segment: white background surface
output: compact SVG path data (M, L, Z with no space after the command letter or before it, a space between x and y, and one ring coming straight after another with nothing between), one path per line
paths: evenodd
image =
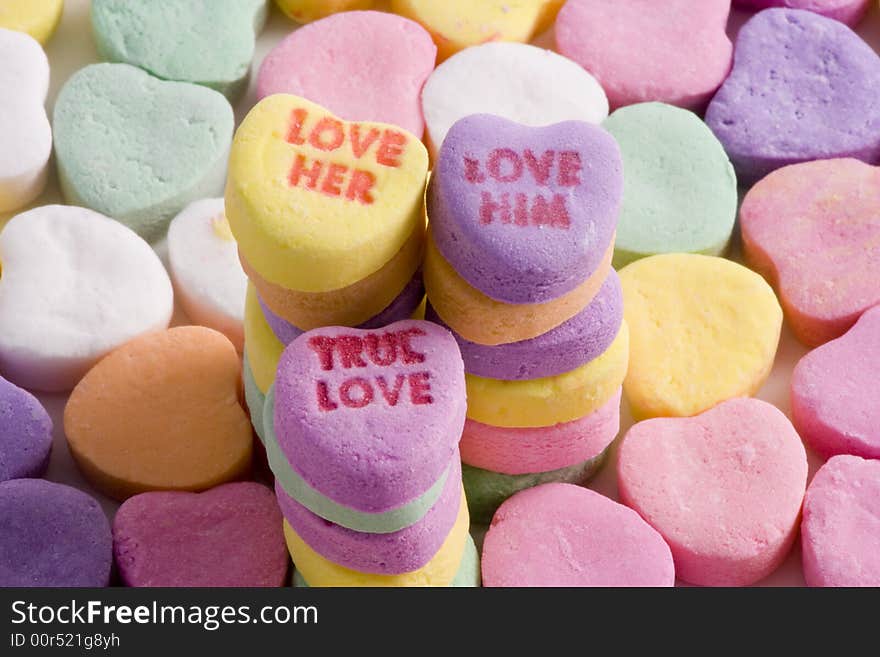
M50 118L57 92L71 74L88 64L99 61L95 50L89 18L89 0L66 0L61 26L46 46L51 66L51 84L47 105ZM62 418L66 395L38 395L54 420L54 445L50 466L46 476L49 480L66 483L90 492L99 499L111 519L118 504L94 492L77 470L68 451L63 431ZM807 350L795 340L785 326L775 365L770 377L758 395L790 416L789 383L792 368ZM257 70L265 54L296 26L273 6L269 21L259 39L253 69ZM782 567L760 584L771 586L803 586L800 561L800 548L798 543ZM616 448L606 465L589 487L616 499ZM880 13L875 5L857 31L877 49L880 39ZM32 206L63 202L53 167L49 184L45 192ZM250 91L235 105L236 117L239 122L255 102L254 89L255 81L252 77ZM733 35L748 15L734 10L729 30ZM621 436L632 422L624 402ZM552 34L544 34L536 42L539 46L552 47ZM173 323L186 324L189 320L177 309ZM810 454L810 478L821 463ZM0 215L0 226L12 215ZM738 247L734 246L732 257L737 258Z

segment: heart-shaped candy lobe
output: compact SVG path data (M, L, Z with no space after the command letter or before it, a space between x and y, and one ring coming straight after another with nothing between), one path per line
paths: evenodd
M877 384L880 367L880 305L867 311L845 335L818 348L802 358L793 371L791 394L793 421L804 440L823 457L839 454L852 454L868 458L880 459L880 388Z
M64 410L64 427L71 453L82 472L97 489L117 499L153 490L201 491L249 474L253 439L249 420L238 399L241 372L239 358L232 344L221 334L208 328L187 326L147 334L125 344L97 364L74 389Z
M735 167L741 184L750 184L783 166L799 162L840 157L853 157L868 162L880 161L880 58L859 36L840 22L803 10L771 9L757 14L744 25L738 36L733 70L708 107L706 122L722 143Z
M13 479L36 477L42 476L46 471L52 446L52 420L37 398L20 388L0 376L0 482Z
M275 0L277 5L287 16L300 23L306 23L323 18L339 12L371 9L375 3L375 0Z
M550 483L518 493L499 508L485 537L482 565L484 585L489 587L524 586L635 586L670 587L674 585L675 572L669 548L659 534L629 509L593 491L573 485Z
M184 310L193 321L224 333L241 353L243 346L243 324L247 279L238 258L237 247L224 212L224 199L219 198L197 201L189 205L171 221L168 233L168 250L170 270L178 297Z
M870 5L870 0L733 0L734 6L746 9L760 10L773 7L784 7L794 9L801 9L811 11L848 24L853 26L862 19Z
M8 29L27 33L41 44L45 44L51 37L58 25L63 11L63 0L4 0L0 5L0 28ZM0 57L0 62L4 58Z
M746 196L739 213L746 261L777 288L786 317L798 338L807 345L816 346L844 334L865 310L880 302L880 217L876 211L880 200L880 169L852 159L840 159L792 165L776 171L753 187Z
M641 422L630 429L619 448L618 483L621 500L636 511L663 536L671 548L678 577L690 583L711 586L747 586L767 576L783 562L797 534L798 520L806 485L808 467L805 449L788 419L774 406L756 399L731 399L694 418L660 418Z
M276 93L288 93L312 100L343 118L350 120L373 121L397 125L419 137L424 131L420 95L422 87L434 68L437 49L430 36L419 24L404 18L377 11L343 12L294 31L268 54L261 65L257 85L257 95L260 99Z
M439 251L465 281L492 299L509 304L531 304L552 301L575 289L595 272L612 240L617 222L623 188L621 153L614 139L601 128L584 122L566 122L543 128L530 127L489 115L476 115L458 121L446 136L429 186L427 204L434 240Z
M83 208L55 205L40 207L15 216L0 234L0 262L3 268L0 280L0 372L23 387L52 391L68 390L73 387L97 361L114 349L138 335L167 327L173 310L172 287L162 263L150 247L132 231L107 217Z
M251 481L223 485L202 493L166 492L145 493L131 498L120 507L113 521L113 543L114 557L124 584L137 587L276 587L285 585L289 560L282 530L282 516L272 490Z
M423 198L428 162L426 149L416 137L396 127L375 123L352 123L341 120L319 106L293 95L277 94L263 99L251 110L236 133L230 160L226 197L226 212L243 257L263 278L278 285L305 292L324 292L348 286L379 270L398 253L413 231L424 226Z
M624 317L630 328L630 355L624 390L635 418L697 415L726 399L756 394L772 368L781 331L782 311L771 288L760 276L740 265L722 258L688 254L667 254L643 258L619 272L624 296Z
M732 166L722 146L698 116L688 111L660 103L645 103L620 108L603 125L617 140L623 156L624 180L623 203L616 235L614 266L620 268L639 258L660 253L680 252L719 255L726 250L735 223L738 201L736 177Z
M19 479L0 483L0 587L103 587L108 585L112 562L112 536L107 518L97 501L85 493L71 487L38 479Z
M417 21L427 29L438 46L439 61L444 60L464 49L493 41L527 42L550 25L565 0L522 0L512 3L507 0L485 0L475 3L471 0L445 0L441 3L434 0L391 0L391 8L393 12Z
M280 446L295 471L316 491L336 502L359 511L377 513L401 506L426 493L449 467L464 425L466 402L463 364L457 344L449 332L430 322L407 320L373 331L334 327L307 332L287 347L279 363L275 385L275 429Z
M880 461L845 455L831 458L815 475L805 496L801 528L804 577L808 586L823 587L880 587Z
M45 54L36 41L25 34L0 28L0 96L3 100L0 104L0 212L10 211L26 205L41 193L46 183L49 159L52 148L52 131L43 106L49 86L49 64Z
M129 226L150 242L164 236L169 220L193 200L221 195L234 121L232 109L227 100L219 93L198 85L162 81L128 64L95 64L80 70L69 79L59 93L54 112L55 147L61 187L69 203L93 208Z
M659 3L648 0L569 0L560 12L554 29L559 52L577 62L596 77L606 92L613 108L648 101L660 101L700 112L724 80L730 69L733 46L726 34L730 0L669 0Z
M511 43L491 43L469 48L440 65L429 78L422 92L422 104L427 130L426 141L434 158L451 128L459 119L475 114L491 114L527 125L542 126L573 120L601 123L608 116L608 101L602 88L593 77L572 61L551 51L525 44Z

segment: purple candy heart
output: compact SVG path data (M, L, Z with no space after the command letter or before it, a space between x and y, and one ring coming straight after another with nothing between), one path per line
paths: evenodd
M499 117L475 114L457 122L444 140L430 184L427 201L433 236L440 252L465 281L492 299L508 304L530 304L551 301L575 289L596 271L614 236L621 201L623 182L620 150L614 138L600 127L574 120L540 128L524 126Z
M19 479L0 483L0 587L104 587L109 583L112 560L112 537L109 523L98 502L87 494L74 488L38 479Z
M584 365L601 355L611 344L619 331L623 316L622 288L616 272L611 271L593 301L582 311L556 328L535 338L518 342L489 346L471 342L453 332L461 350L466 373L482 377L504 380L526 380L558 375ZM429 304L426 310L426 319L448 328Z
M851 25L855 25L862 18L869 8L870 0L734 0L734 6L749 9L764 9L774 7L783 7L808 10Z
M739 180L746 184L753 183L776 169L790 164L821 159L852 157L871 163L880 162L880 58L857 34L840 22L804 10L770 9L753 16L743 27L737 40L732 72L708 107L706 122L722 143L735 167Z
M52 445L52 434L53 424L47 412L32 394L0 377L0 482L13 479L36 477L42 476L47 468Z

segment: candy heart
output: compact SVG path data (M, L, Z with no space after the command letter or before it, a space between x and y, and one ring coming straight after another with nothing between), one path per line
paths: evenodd
M397 125L419 137L424 131L420 97L422 87L434 68L437 49L427 32L415 22L383 12L366 11L362 12L347 12L326 18L294 31L268 54L261 65L257 85L258 99L277 93L288 93L306 98L349 120L373 121Z
M68 80L58 95L54 112L55 142L60 184L67 200L72 204L89 207L121 221L152 242L163 236L171 218L193 200L219 195L223 187L227 155L233 130L233 113L228 101L219 93L198 85L162 81L134 67L124 64L95 64L81 69Z
M769 9L751 18L739 32L733 70L708 107L705 121L723 144L735 167L741 183L751 184L779 167L799 162L840 157L854 157L870 163L880 161L880 58L861 38L840 22L803 10Z
M733 0L733 5L746 9L760 10L772 7L783 7L808 10L851 25L858 23L867 11L871 0Z
M644 258L620 270L624 299L624 317L630 329L630 358L624 386L634 416L638 418L661 416L689 416L702 412L727 399L756 393L767 377L773 364L782 326L782 311L771 288L760 276L740 265L722 258L688 254L668 254Z
M112 538L107 518L96 500L75 488L38 479L19 479L0 483L0 587L104 587L108 585L112 563Z
M243 257L267 281L303 292L324 292L346 287L376 272L393 258L416 229L423 229L423 193L428 161L426 149L415 136L386 124L345 122L319 106L295 96L278 94L263 99L252 109L236 133L230 160L226 199L227 215ZM411 278L413 271L403 278L400 288Z
M52 419L37 399L31 394L0 377L0 482L13 479L36 477L41 477L46 471L52 446Z
M318 329L305 334L289 345L281 357L275 382L274 420L279 446L298 475L314 490L337 503L365 513L381 513L413 501L431 488L449 467L463 428L466 404L463 365L456 342L449 332L432 323L407 320L376 331L340 328Z
M729 0L669 0L659 3L648 0L569 0L560 12L556 24L556 39L559 52L577 62L596 77L606 92L613 108L648 101L659 101L701 112L730 70L733 47L726 33L730 4Z
M30 202L40 194L45 186L52 147L52 131L43 106L49 87L49 65L45 54L35 40L24 34L0 28L0 98L4 99L0 105L0 212L14 210Z
M339 12L370 9L375 4L375 0L275 0L279 8L291 18L300 23L307 23L330 15Z
M130 64L141 68L162 79L189 82L205 85L229 96L234 96L245 90L254 52L256 35L261 31L267 17L267 0L165 0L161 2L129 2L125 0L94 0L91 5L91 20L98 53L105 60Z
M145 242L129 229L106 217L84 208L53 205L41 207L15 216L0 234L0 260L3 268L0 280L0 370L13 381L28 388L55 391L71 389L96 362L114 349L140 334L165 328L170 320L173 308L172 287L161 261Z
M469 48L440 65L428 79L422 92L422 104L427 130L426 141L434 158L451 128L458 120L473 114L490 114L528 125L544 126L574 119L599 124L608 116L608 101L602 88L594 78L575 63L551 51L524 44L508 43L492 43Z
M623 200L615 243L614 267L619 268L639 258L660 253L686 252L719 255L726 250L735 223L738 201L736 177L732 166L722 146L702 121L693 113L660 103L645 103L618 109L603 125L620 144L625 172Z
M446 0L439 2L432 0L391 0L392 11L421 23L431 34L438 46L439 60L442 61L464 49L491 41L510 41L527 42L550 25L565 0L522 0L512 3L507 0L483 0L477 4L469 0Z
M491 115L476 115L458 121L446 136L429 186L427 201L433 236L438 251L465 281L492 299L510 304L531 304L552 301L575 289L595 272L614 236L623 186L620 150L612 137L601 128L582 122L565 122L542 128L528 127Z
M764 275L777 289L788 320L798 338L807 345L816 346L845 333L866 309L880 302L880 220L876 210L880 200L880 169L852 159L839 159L794 165L778 170L754 186L746 196L739 213L745 257L749 265Z
M224 199L218 198L197 201L189 205L171 221L168 233L169 268L179 300L184 310L193 321L224 333L241 353L243 346L243 324L247 279L239 261L236 244L224 212Z
M200 494L179 492L151 492L132 497L120 507L113 521L113 552L122 581L128 586L143 587L283 587L287 578L289 558L282 531L282 517L272 490L251 481L223 485Z
M618 485L621 500L636 511L661 534L671 548L678 577L690 583L711 586L742 586L754 583L773 572L785 558L797 534L798 520L806 485L808 465L804 447L788 419L772 405L755 399L732 399L694 418L660 418L641 422L630 429L619 448Z
M800 434L809 445L825 458L837 454L852 454L868 458L880 458L880 390L877 385L877 376L880 371L880 305L867 311L845 335L826 344L804 356L796 366L792 375L791 394L793 421Z
M0 28L25 32L42 44L46 43L51 37L58 25L63 11L63 0L4 0L0 5Z

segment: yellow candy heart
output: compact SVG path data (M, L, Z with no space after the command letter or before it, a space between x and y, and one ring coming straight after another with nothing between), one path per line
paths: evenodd
M1 0L0 5L0 28L4 28L27 33L43 45L51 38L58 25L63 11L63 0Z
M423 198L429 159L424 145L416 137L395 126L376 123L346 122L314 103L292 95L280 94L267 97L252 109L236 133L231 152L225 200L227 217L244 258L264 279L287 288L307 292L325 292L346 287L374 273L391 260L423 220Z
M300 23L305 23L320 19L339 12L346 11L371 9L375 3L375 0L276 0L276 4L286 15Z

